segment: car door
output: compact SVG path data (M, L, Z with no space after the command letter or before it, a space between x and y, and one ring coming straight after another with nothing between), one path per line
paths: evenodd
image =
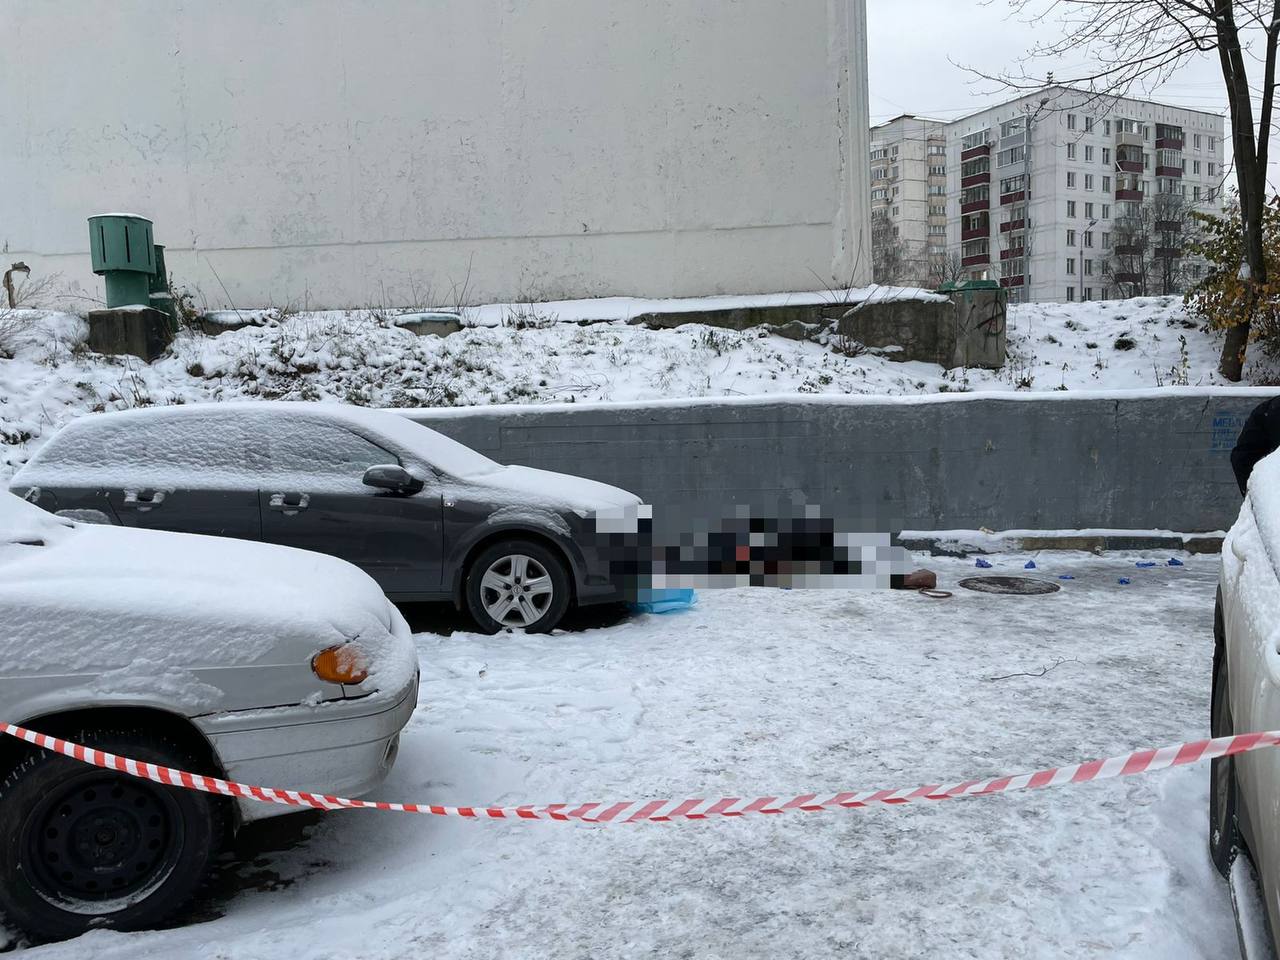
M398 456L343 424L299 416L264 415L249 442L266 453L269 463L258 493L264 541L331 554L355 564L374 578L388 595L403 599L428 599L440 596L443 589L442 494L433 477L417 494L401 495L365 486L361 481L366 468L379 464L401 464Z

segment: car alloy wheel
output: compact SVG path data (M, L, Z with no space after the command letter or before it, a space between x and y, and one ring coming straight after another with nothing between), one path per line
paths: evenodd
M555 599L555 591L551 575L536 559L522 554L513 554L498 558L488 567L482 577L480 587L482 605L486 613L499 625L517 628L528 627L543 618Z
M33 887L40 896L69 912L97 914L112 901L130 901L165 882L179 860L182 850L182 835L174 828L180 816L172 794L146 781L106 774L86 780L79 780L47 795L28 818L27 853Z

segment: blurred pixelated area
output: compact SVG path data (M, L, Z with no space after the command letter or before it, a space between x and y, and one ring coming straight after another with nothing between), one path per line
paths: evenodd
M679 589L726 589L749 586L789 589L886 589L909 569L910 559L905 549L893 543L891 533L867 530L825 514L818 504L786 502L761 508L751 504L736 504L714 516L657 512L661 528L655 528L655 510L650 504L597 513L593 518L598 547L609 563L611 577L628 598L645 595L645 591Z

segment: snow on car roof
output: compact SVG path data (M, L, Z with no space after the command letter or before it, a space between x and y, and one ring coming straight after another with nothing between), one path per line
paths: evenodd
M276 428L270 421L278 416L280 432L285 433L301 418L340 425L367 437L380 439L396 453L424 463L443 472L461 478L479 477L500 470L501 465L436 431L388 411L363 408L345 404L279 401L243 401L235 402L179 405L96 414L71 420L14 478L15 484L38 483L44 468L64 465L68 460L84 467L83 457L69 456L69 439L87 439L109 427L125 425L145 445L148 430L157 430L154 447L172 453L172 438L165 439L159 428L186 418L211 418L179 453L187 462L165 466L203 468L209 464L204 451L218 444L220 421L230 430L242 425L251 431ZM149 464L138 463L140 470Z

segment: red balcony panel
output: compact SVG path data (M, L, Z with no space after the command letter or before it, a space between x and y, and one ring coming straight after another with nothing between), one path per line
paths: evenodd
M990 143L989 143L963 150L960 158L962 162L989 154L990 150Z
M1143 170L1143 164L1141 160L1116 160L1116 169L1123 172L1136 173L1141 173Z
M1130 201L1141 202L1143 198L1142 191L1134 189L1116 189L1115 194L1116 201Z
M1176 233L1181 232L1182 226L1181 222L1176 220L1158 220L1154 222L1154 229L1158 232L1169 232Z
M1024 285L1024 276L1020 275L1018 276L1001 278L999 282L1001 287L1019 287Z
M1025 247L1018 247L1016 248L1006 249L1001 251L1000 255L1000 259L1003 260L1024 256L1025 252Z
M1025 226L1025 218L1001 223L999 228L1001 233L1019 230L1023 229Z
M983 239L989 235L989 225L983 225L983 226L961 230L961 240L965 241L977 239Z
M962 177L961 182L961 188L965 189L970 187L979 186L990 182L990 170L980 173Z
M1181 248L1175 247L1156 247L1154 251L1154 255L1156 259L1169 260L1175 260L1181 258L1182 254Z
M973 212L977 212L989 209L990 202L989 198L978 200L974 200L967 203L962 203L960 210L962 214Z
M1184 145L1184 140L1180 138L1164 137L1158 137L1155 141L1155 145L1156 149L1163 149L1182 150Z
M1157 166L1155 172L1158 177L1180 178L1184 175L1180 166Z
M989 263L989 253L971 256L962 258L962 266L967 266L984 265Z
M1025 190L1014 193L1005 194L1000 197L1000 205L1007 205L1025 201L1026 197Z

